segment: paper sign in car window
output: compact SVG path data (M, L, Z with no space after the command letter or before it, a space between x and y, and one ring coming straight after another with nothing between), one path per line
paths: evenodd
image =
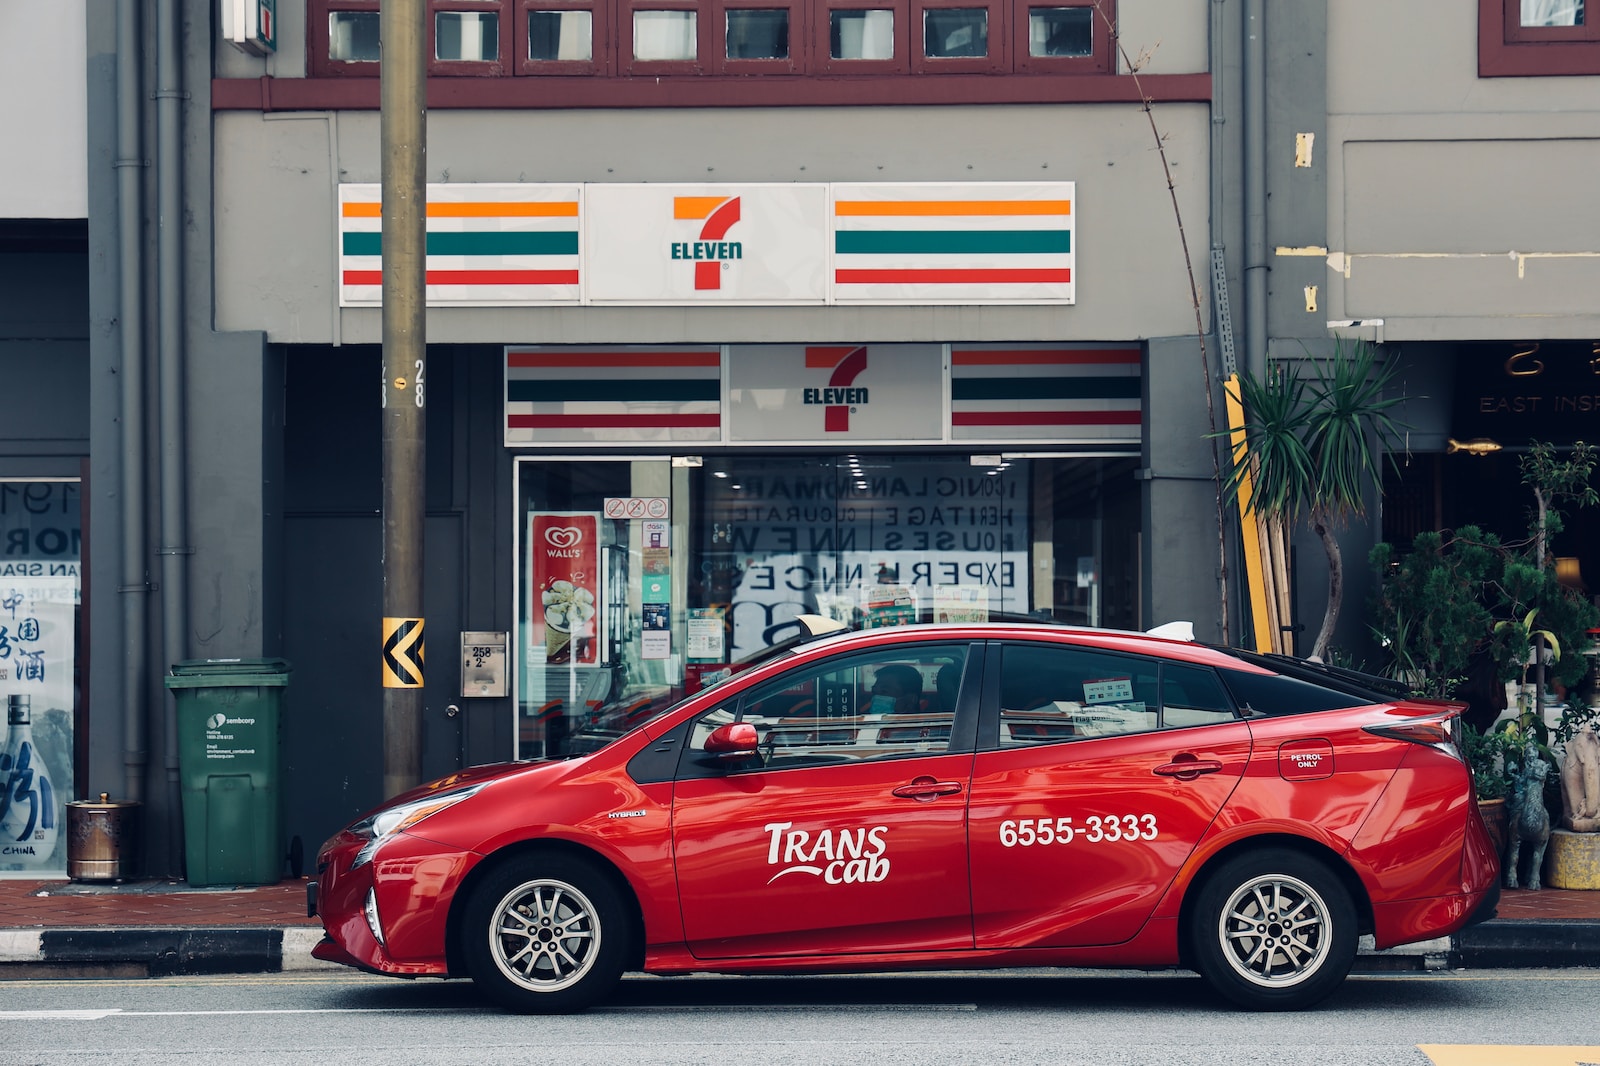
M1120 701L1131 701L1133 696L1131 678L1111 678L1084 682L1084 702L1088 704L1096 704Z

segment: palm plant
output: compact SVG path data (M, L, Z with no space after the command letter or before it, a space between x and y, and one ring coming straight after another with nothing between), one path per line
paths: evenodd
M1246 478L1252 481L1249 509L1268 520L1282 520L1287 528L1304 520L1320 540L1328 558L1327 606L1311 654L1325 659L1341 609L1344 585L1343 558L1335 532L1352 518L1365 515L1367 487L1381 490L1380 456L1398 441L1401 427L1388 412L1404 397L1386 395L1398 372L1397 364L1380 365L1374 345L1357 341L1352 352L1340 342L1328 360L1310 360L1315 377L1304 381L1296 364L1278 364L1263 382L1248 373L1240 376L1238 397L1245 410L1245 440L1233 449L1224 491L1235 501Z

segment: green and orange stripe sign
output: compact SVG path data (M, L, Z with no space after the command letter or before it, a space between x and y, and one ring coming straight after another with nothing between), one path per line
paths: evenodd
M963 185L834 185L832 198L833 292L834 302L927 303L1073 302L1073 184L972 183Z
M426 280L428 305L497 305L577 302L581 296L581 185L448 184L427 186ZM381 305L382 265L382 223L379 185L340 185L340 293L343 306Z
M506 443L562 442L715 441L721 437L721 346L674 348L566 346L506 349Z
M436 184L427 186L426 296L428 305L651 304L1072 304L1075 300L1075 183L976 182L939 184L815 183L768 185ZM382 293L382 220L378 185L339 186L340 306L379 306ZM682 234L663 236L662 219L703 223ZM681 268L667 259L693 259L693 267Z
M952 345L950 354L951 438L957 440L1030 440L1099 443L1139 443L1141 433L1142 411L1141 351L1138 345L1062 344L1045 346L995 345Z

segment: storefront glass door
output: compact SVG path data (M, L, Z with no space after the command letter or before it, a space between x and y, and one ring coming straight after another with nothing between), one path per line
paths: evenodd
M799 633L798 615L822 613L859 629L927 621L1038 620L1114 628L1139 629L1139 493L1132 456L977 457L960 453L824 453L792 451L758 454L617 458L522 457L517 460L517 753L523 759L578 753L624 730L664 702L687 696L751 657Z
M671 605L684 601L682 568L673 565L678 543L672 487L673 468L668 458L519 459L517 465L518 628L515 637L518 691L517 757L532 758L568 754L574 732L595 728L602 706L609 712L631 698L645 707L682 690L682 617Z

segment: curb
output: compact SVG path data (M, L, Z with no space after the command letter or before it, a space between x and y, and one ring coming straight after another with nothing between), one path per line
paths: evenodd
M1463 930L1456 935L1460 964L1469 967L1494 968L1600 967L1600 920L1509 920L1497 919Z
M95 967L143 972L149 977L340 970L346 967L312 958L311 950L323 938L320 926L299 925L276 927L171 927L0 929L0 975L8 968L46 967L82 973ZM1370 937L1364 937L1355 966L1356 972L1445 969L1460 966L1472 968L1555 968L1600 966L1600 920L1506 920L1485 922L1448 937L1375 952Z
M342 967L311 958L311 949L323 938L320 926L258 927L214 928L154 927L67 929L0 929L0 964L24 964L81 969L89 967L143 967L151 977L300 971Z

